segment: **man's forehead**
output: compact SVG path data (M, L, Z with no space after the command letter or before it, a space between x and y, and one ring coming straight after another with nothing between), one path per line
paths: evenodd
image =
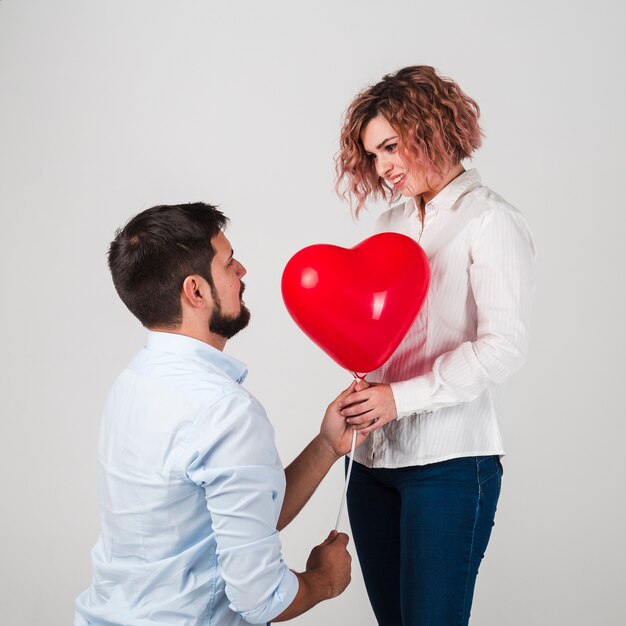
M217 256L222 256L229 257L232 252L232 247L225 234L221 231L211 239L211 243L214 249Z

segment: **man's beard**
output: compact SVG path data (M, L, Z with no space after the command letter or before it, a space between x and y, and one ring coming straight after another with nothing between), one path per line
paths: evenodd
M226 339L231 338L248 325L250 318L250 311L242 302L240 306L240 312L236 315L227 316L222 313L221 304L217 293L213 293L215 307L213 312L209 321L209 327L210 331ZM245 288L242 282L240 299Z

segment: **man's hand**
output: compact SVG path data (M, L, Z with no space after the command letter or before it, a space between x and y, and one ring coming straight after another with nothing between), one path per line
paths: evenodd
M339 395L328 407L321 425L320 432L320 436L331 448L335 454L339 457L346 455L351 450L352 434L354 429L346 420L341 411L341 406L347 406L346 402L357 393L365 390L371 385L363 380L353 381L346 390L342 391ZM356 446L360 445L364 441L366 433L361 432L357 438Z
M305 575L317 577L322 585L326 587L324 594L326 599L334 598L342 593L351 581L351 556L347 550L349 539L348 535L333 530L324 542L313 548L307 561Z
M287 609L272 621L278 622L291 619L310 609L318 603L335 597L342 593L351 581L351 557L347 550L347 546L349 539L347 535L333 530L324 542L312 550L306 564L306 571L302 573L297 573L299 584L298 592L294 600Z
M385 424L397 418L397 410L392 390L389 384L371 383L366 389L357 389L352 393L346 394L340 401L341 414L349 425L358 431L360 435L367 435L371 432L380 428Z

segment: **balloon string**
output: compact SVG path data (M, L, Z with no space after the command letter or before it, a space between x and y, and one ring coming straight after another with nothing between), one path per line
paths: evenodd
M355 450L356 448L357 430L353 429L351 448L348 466L346 474L344 489L342 498L336 522L335 527L335 531L339 531L341 520L345 506L350 478L351 474ZM366 376L359 376L356 372L353 373L355 380L364 380Z
M356 448L357 430L353 430L351 449L343 494L335 526L335 530L339 532L339 528L345 505L346 498L352 467L355 449Z

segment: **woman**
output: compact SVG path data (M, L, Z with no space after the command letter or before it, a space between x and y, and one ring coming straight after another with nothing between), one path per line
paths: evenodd
M479 107L452 80L439 76L431 66L413 66L384 77L382 81L358 94L346 112L337 159L338 186L355 202L357 215L370 197L383 196L391 203L401 196L406 200L390 208L377 221L377 230L399 232L415 238L427 253L431 268L431 285L426 303L400 346L385 365L368 376L372 384L345 399L342 412L352 426L369 436L356 453L348 495L350 522L370 601L380 625L452 626L468 624L476 576L493 526L502 473L500 458L504 453L497 418L497 387L524 362L527 353L530 304L533 287L534 245L526 221L515 208L482 184L476 169L466 171L462 164L480 146Z

